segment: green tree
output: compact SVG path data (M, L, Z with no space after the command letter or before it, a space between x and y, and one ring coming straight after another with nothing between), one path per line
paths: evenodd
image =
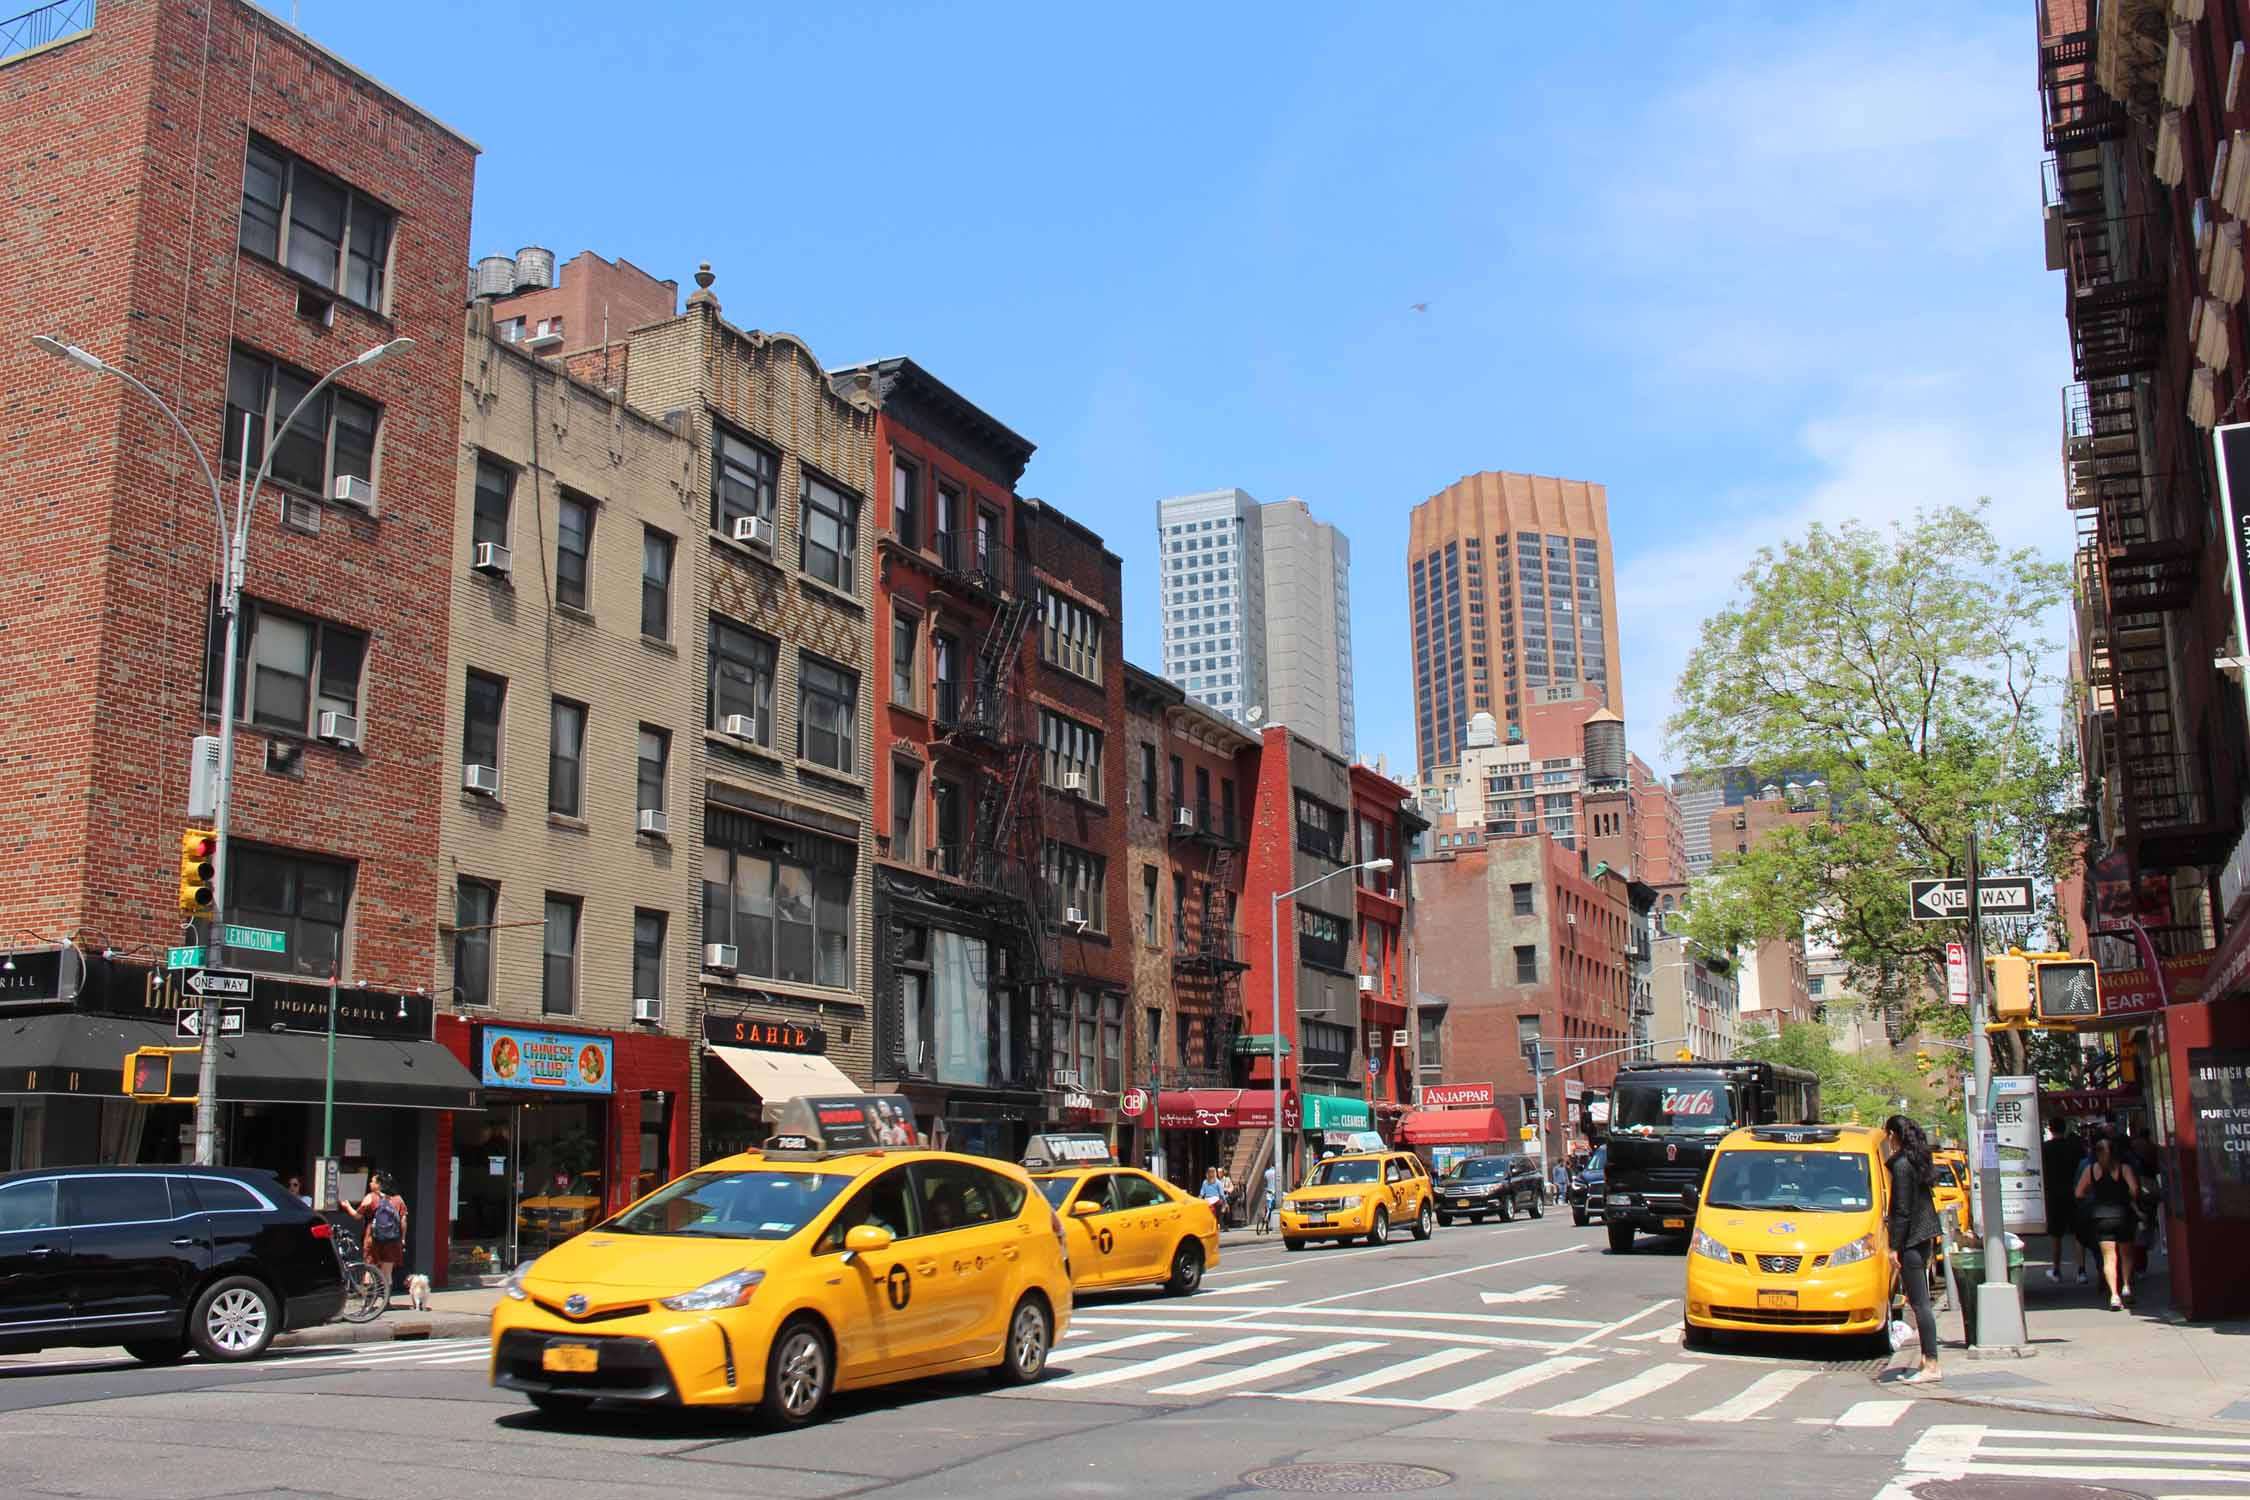
M1891 1054L1852 1054L1837 1050L1827 1026L1817 1023L1785 1024L1778 1033L1757 1034L1737 1049L1742 1056L1808 1070L1821 1080L1821 1115L1830 1122L1878 1124L1893 1113L1905 1113L1939 1135L1959 1139L1962 1134L1962 1105L1945 1086L1950 1076L1938 1073L1927 1077Z
M1734 601L1705 621L1678 688L1678 709L1669 726L1674 751L1693 767L1749 766L1757 776L1820 782L1812 802L1829 814L1789 823L1722 862L1689 895L1688 935L1717 951L1805 935L1834 946L1850 968L1854 988L1880 1005L1897 1028L1916 1023L1958 1036L1966 1019L1950 1006L1928 1004L1953 926L1910 919L1906 883L1914 875L1959 873L1969 828L1980 831L1982 866L2053 878L2075 851L2068 797L2077 776L2054 725L2062 687L2046 670L2057 653L2043 626L2069 594L2068 569L1998 543L1979 504L1937 508L1883 531L1863 524L1823 525L1757 554Z

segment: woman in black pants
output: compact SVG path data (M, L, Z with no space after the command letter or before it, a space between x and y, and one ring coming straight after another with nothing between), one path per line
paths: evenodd
M1884 1122L1890 1187L1887 1229L1894 1268L1912 1308L1920 1345L1919 1367L1902 1378L1902 1383L1935 1383L1942 1378L1938 1362L1937 1328L1929 1292L1929 1269L1934 1243L1942 1232L1933 1193L1937 1170L1928 1140L1918 1124L1896 1114Z

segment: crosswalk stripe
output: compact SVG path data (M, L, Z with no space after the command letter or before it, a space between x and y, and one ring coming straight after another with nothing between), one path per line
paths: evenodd
M1084 1357L1099 1356L1123 1350L1181 1338L1181 1333L1164 1331L1137 1334L1083 1346L1069 1346L1058 1348L1057 1357L1073 1360Z
M1287 1285L1287 1281L1277 1280L1270 1280L1223 1287L1203 1287L1201 1297L1208 1298L1236 1295L1269 1290L1273 1288Z
M1324 1385L1290 1393L1295 1399L1306 1400L1341 1399L1355 1396L1482 1356L1486 1351L1477 1348L1455 1347L1435 1351L1417 1358Z
M1560 1355L1428 1398L1417 1404L1432 1409L1454 1411L1472 1410L1486 1402L1598 1362L1594 1357Z
M1051 1390L1083 1389L1110 1385L1146 1377L1283 1342L1275 1337L1255 1336L1187 1350L1102 1371L1073 1376L1047 1383L1042 1389Z
M1981 1433L1985 1439L2025 1439L2043 1442L2098 1443L2109 1445L2168 1446L2188 1446L2227 1449L2250 1449L2250 1437L2200 1436L2177 1433L2143 1436L2094 1431L1984 1428Z
M1850 1428L1887 1428L1896 1425L1905 1412L1916 1403L1912 1400L1889 1399L1885 1400L1867 1400L1856 1403L1835 1420L1834 1426Z
M1582 1397L1542 1410L1543 1416L1578 1417L1598 1415L1670 1386L1698 1369L1696 1364L1676 1363L1657 1366Z
M1151 1394L1160 1396L1201 1394L1240 1387L1327 1360L1381 1347L1377 1342L1346 1341L1331 1346L1297 1351L1258 1363L1153 1389Z
M370 1365L423 1358L438 1352L461 1352L473 1347L481 1349L490 1347L484 1339L395 1342L378 1347L355 1349L349 1352L305 1358L293 1357L273 1365L276 1370L300 1369L320 1365Z
M1331 1326L1281 1321L1249 1309L1229 1309L1225 1318L1101 1314L1074 1316L1073 1326L1133 1328L1195 1328L1313 1334L1326 1338L1353 1336L1420 1342L1474 1344L1495 1348L1554 1350L1563 1346L1552 1341L1473 1332L1460 1329L1443 1330L1387 1327L1362 1323Z
M1754 1416L1781 1401L1801 1385L1813 1378L1814 1370L1781 1370L1766 1374L1734 1396L1687 1418L1691 1422L1738 1422Z
M1969 1475L2049 1479L2084 1482L2096 1480L2159 1481L2196 1481L2201 1474L2208 1474L2212 1482L2240 1482L2240 1469L2233 1466L2215 1466L2201 1470L2172 1467L2141 1467L2101 1464L2008 1464L1977 1461L1968 1465L1965 1472Z

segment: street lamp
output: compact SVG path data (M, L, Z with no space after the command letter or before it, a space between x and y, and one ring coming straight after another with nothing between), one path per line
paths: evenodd
M1286 900L1334 878L1363 870L1380 872L1392 868L1393 861L1386 857L1340 867L1272 897L1272 924L1270 929L1272 1024L1271 1043L1275 1194L1287 1189L1289 1176L1283 1164L1281 985L1281 904Z
M220 753L214 812L213 902L209 918L210 941L207 961L216 967L222 960L233 770L241 589L244 581L250 524L258 493L269 472L278 443L268 440L264 460L245 486L242 467L237 467L238 492L235 519L230 537L223 488L195 437L171 405L137 377L81 347L50 335L33 335L32 345L89 372L113 375L142 395L161 412L195 457L211 492L217 526L221 580L219 607L226 621L220 705ZM217 1165L216 1081L221 1011L216 991L203 995L195 1129L197 1165ZM272 432L286 434L306 407L340 375L414 348L413 338L401 336L366 349L318 379ZM252 416L245 413L243 454L247 457Z

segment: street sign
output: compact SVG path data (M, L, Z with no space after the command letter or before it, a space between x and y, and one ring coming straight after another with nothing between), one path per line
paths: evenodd
M222 926L219 941L221 945L251 951L279 954L286 953L286 937L282 931L227 924Z
M184 991L200 1000L208 997L249 999L254 994L254 977L250 972L235 970L192 969L187 971L183 983Z
M186 1038L200 1038L202 1034L202 1011L200 1007L184 1007L177 1010L175 1020L175 1035ZM247 1010L237 1007L227 1007L220 1012L219 1036L239 1036L245 1033Z
M1918 878L1910 880L1910 916L1919 921L1947 920L1965 916L1968 904L1967 882L1960 878ZM2025 876L1995 876L1978 880L1980 915L1988 917L2028 916L2034 913L2032 880Z
M1969 973L1965 943L1950 940L1946 945L1947 959L1948 998L1952 1004L1964 1006L1968 1004L1970 996Z
M167 970L177 970L203 967L205 960L205 949L200 946L188 946L168 948Z

